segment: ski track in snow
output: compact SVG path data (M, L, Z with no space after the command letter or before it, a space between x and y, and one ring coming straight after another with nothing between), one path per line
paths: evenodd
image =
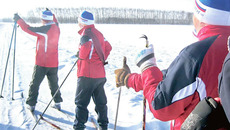
M158 65L160 69L166 68L177 55L183 47L193 42L192 33L193 26L187 25L111 25L103 24L101 25L95 25L104 35L107 40L111 43L113 49L108 59L109 64L105 66L107 80L105 87L108 103L108 107L109 129L112 130L114 127L119 90L115 85L115 77L114 70L122 67L123 56L127 56L127 62L132 72L140 72L139 68L135 65L134 59L137 52L145 47L145 40L139 38L142 34L146 34L149 38L149 42L155 45L154 47ZM36 38L24 32L19 28L17 28L17 37L15 69L14 100L12 100L12 82L13 51L14 47L12 42L12 47L2 94L5 97L0 99L0 115L0 126L1 130L17 130L32 129L35 123L34 119L26 111L26 105L25 101L27 97L30 83L32 76L34 64ZM122 87L117 124L117 130L138 130L142 129L143 103L143 96L142 91L137 93L132 89L127 89L126 87ZM77 83L77 67L75 66L60 90L63 98L62 109L67 115L49 107L43 116L46 119L65 130L71 130L74 121L75 109L74 99ZM59 70L58 74L59 78L59 86L63 81L63 80L77 59L74 55L76 54L80 37L77 32L79 28L78 28L77 24L60 24L61 34L59 45ZM0 37L1 41L0 48L0 63L0 81L2 81L4 73L7 56L13 27L13 23L0 23ZM36 108L36 113L42 113L52 98L49 89L47 79L45 78L40 86L38 101ZM169 122L162 122L154 118L150 111L147 102L146 109L146 130L162 130L169 129ZM90 118L98 119L94 109L95 105L91 101L88 107L89 111L89 118L86 124L88 130L95 130ZM55 128L41 120L35 130L51 130Z

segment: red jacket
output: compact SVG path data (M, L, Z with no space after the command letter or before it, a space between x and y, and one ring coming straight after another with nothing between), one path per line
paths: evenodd
M105 77L105 73L104 64L100 59L100 58L98 55L94 46L91 38L85 34L86 29L91 29L91 31L98 39L101 45L105 60L106 60L109 55L112 48L109 42L104 38L103 34L96 29L94 25L88 25L81 29L78 33L82 36L81 39L79 49L79 59L77 63L78 67L77 76L80 77L97 78L103 78Z
M141 74L132 73L129 77L128 82L128 86L133 88L137 91L143 90L143 93L149 104L150 109L154 116L154 117L163 121L168 121L173 120L171 124L171 129L179 130L182 124L189 114L194 108L200 100L207 96L214 97L212 98L218 97L218 74L220 73L223 62L225 57L227 53L227 38L230 34L230 27L216 26L207 26L200 30L198 35L199 41L190 45L183 49L177 57L171 64L167 70L160 71L158 67L151 67L146 70Z
M57 21L54 15L54 22L48 24L40 27L32 27L25 23L26 22L22 19L19 19L17 22L20 27L26 32L32 35L37 37L36 50L36 57L35 64L44 67L58 67L58 45L60 33L60 29L59 29Z

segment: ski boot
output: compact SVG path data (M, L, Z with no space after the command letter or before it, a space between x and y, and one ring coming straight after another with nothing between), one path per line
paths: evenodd
M55 103L52 107L60 111L61 111L61 103Z
M27 105L27 108L32 112L34 112L35 108L35 106L33 106Z

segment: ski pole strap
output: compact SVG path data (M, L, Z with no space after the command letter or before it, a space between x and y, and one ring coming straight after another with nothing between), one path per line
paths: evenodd
M92 33L91 29L88 29L85 31L86 35L87 35L91 38L93 42L92 41L93 45L94 43L95 49L100 59L103 63L105 65L109 63L105 61L105 56L104 51L103 51L99 40L96 36L96 35Z

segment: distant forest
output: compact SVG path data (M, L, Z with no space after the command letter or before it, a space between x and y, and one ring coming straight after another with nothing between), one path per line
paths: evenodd
M86 8L80 7L82 8L49 8L55 15L56 17L60 23L77 23L77 20L79 15L83 10L87 10L92 12L94 15L95 19L95 23L102 24L182 24L187 25L192 23L192 14L191 12L179 11L166 11L158 10L144 9L122 8ZM44 8L36 8L36 9L29 11L26 17L23 17L26 21L32 23L36 23L40 22L40 20L41 12L44 11ZM3 19L3 21L6 21L10 19L8 19Z

